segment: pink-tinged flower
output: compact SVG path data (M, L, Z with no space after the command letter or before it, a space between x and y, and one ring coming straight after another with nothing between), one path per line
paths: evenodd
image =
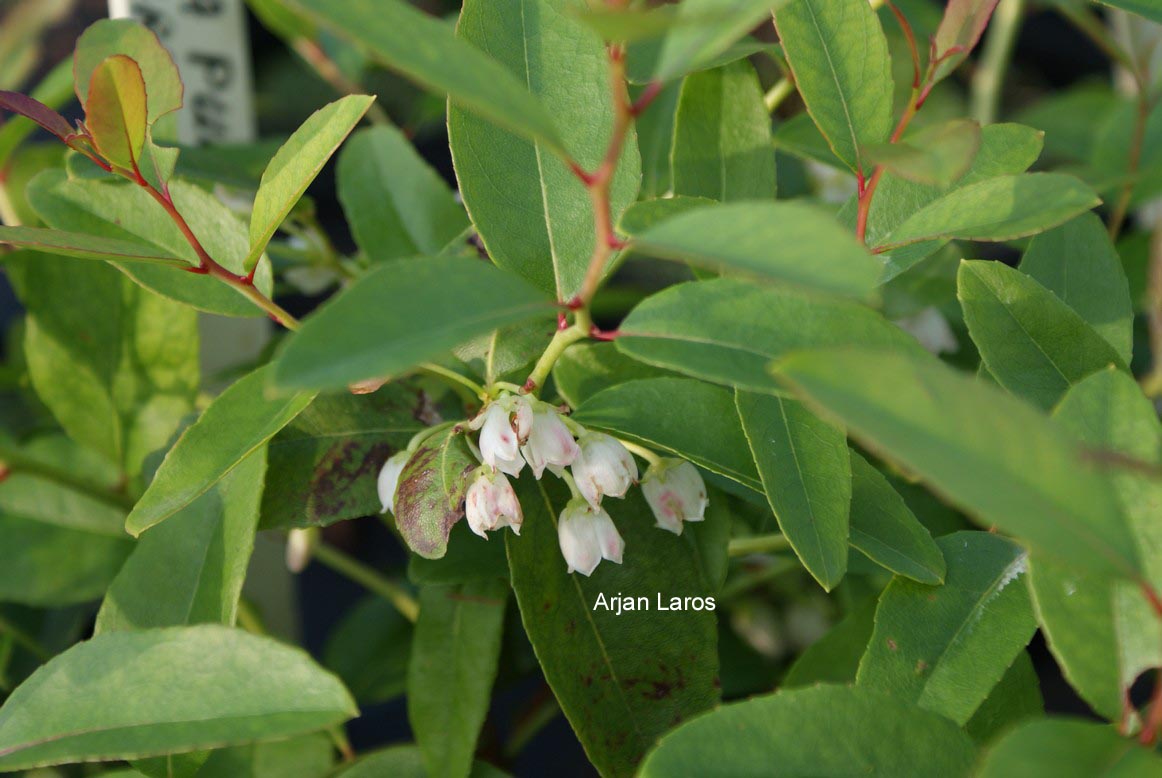
M572 473L581 494L594 508L598 507L603 496L623 498L630 486L637 481L638 473L637 465L631 453L616 439L603 433L585 432L578 441L579 452L572 465Z
M532 413L527 400L509 395L489 403L469 424L472 430L480 429L479 446L483 461L493 469L514 477L518 476L525 463L519 450L524 437L528 437Z
M398 488L401 473L410 457L410 453L406 451L401 451L390 457L381 469L377 481L377 489L379 498L382 505L381 513L394 512L394 501Z
M708 502L705 485L696 468L689 462L677 459L664 459L649 467L641 483L642 491L656 518L657 526L680 535L683 529L683 522L702 521Z
M486 532L510 527L518 536L523 519L521 506L510 483L504 474L483 468L469 487L466 498L466 514L469 525L473 532L486 539Z
M543 409L534 411L532 418L531 430L526 444L521 448L521 452L533 471L536 478L540 479L546 467L557 472L573 463L580 450L571 433L562 421L557 411L546 405Z
M563 555L568 565L568 572L578 572L586 576L590 576L603 558L620 565L625 544L608 513L592 506L585 499L575 498L569 502L561 514L558 523L559 544Z

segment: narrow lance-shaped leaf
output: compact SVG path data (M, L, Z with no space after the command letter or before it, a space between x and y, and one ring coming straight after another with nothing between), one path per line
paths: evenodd
M423 441L411 455L400 475L394 506L397 526L406 544L420 556L430 559L439 559L446 553L449 534L454 524L464 516L464 500L468 485L468 475L480 464L469 448L464 432L450 428Z
M767 497L781 530L806 568L825 590L829 591L841 581L847 568L849 527L848 523L852 484L850 460L844 431L812 414L796 401L773 396L739 391L735 395L738 414Z
M145 83L139 66L135 61L124 55L115 55L104 60L93 72L85 107L86 123L98 152L112 164L130 171L137 170L148 133Z
M990 374L1005 388L1042 408L1051 408L1071 386L1094 372L1112 364L1121 368L1126 368L1115 349L1066 304L1030 277L999 262L966 260L961 263L957 278L957 292L969 331Z
M420 594L421 606L413 640L408 679L408 715L430 775L469 776L478 736L488 710L500 652L508 585L504 581L494 580L456 586L426 586Z
M922 129L897 143L871 146L867 150L869 158L901 178L916 183L937 186L948 186L967 172L981 145L981 129L979 124L970 120L958 119Z
M929 84L935 84L950 74L964 61L980 39L999 0L950 0L932 41Z
M638 251L660 257L685 261L714 270L733 270L823 291L858 297L865 296L877 285L883 266L828 214L811 206L793 202L765 203L746 202L700 207L680 213L636 235L632 244Z
M64 142L71 135L75 133L74 129L64 117L49 107L31 97L15 92L0 90L0 108L25 117L31 120Z
M881 595L876 613L874 631L859 667L856 684L888 693L965 725L1031 638L1036 628L1025 583L1019 579L1026 571L1026 551L1008 539L984 532L959 532L936 540L947 562L947 575L944 584L935 588L897 577Z
M453 256L392 261L373 269L306 319L301 329L288 339L273 368L275 382L282 387L300 389L343 388L356 381L396 376L476 336L506 325L552 317L554 307L549 299L513 274L505 272L478 261Z
M9 696L0 711L0 770L20 770L46 765L86 761L110 761L182 752L243 742L280 739L336 725L357 714L353 701L337 678L318 667L305 653L273 639L215 625L204 625L102 635L74 646L40 668Z
M1086 721L1057 718L1049 718L1029 722L1006 733L998 742L991 744L980 765L979 778L1007 778L1018 775L1028 778L1060 778L1064 776L1084 776L1088 778L1145 778L1162 773L1162 759L1130 738L1122 736L1113 726Z
M873 351L827 350L792 355L772 365L776 376L812 405L840 419L857 440L923 478L932 488L986 524L1012 532L1034 548L1101 575L1139 578L1142 570L1134 540L1112 496L1107 480L1089 467L1067 436L1031 407L996 388L961 374L933 359Z
M866 0L791 0L775 12L775 23L798 90L810 114L836 155L855 172L870 175L870 163L865 157L865 147L887 141L892 121L892 86L888 45L878 18Z
M543 141L552 152L560 153L565 150L550 114L529 92L524 82L518 80L495 60L471 44L456 37L449 26L400 0L347 0L337 3L327 0L290 0L291 5L300 8L322 24L366 46L374 57L428 89L447 94L453 103L518 134Z
M1162 24L1162 8L1153 0L1099 0L1102 4L1138 15L1153 22Z
M1004 241L1038 233L1056 226L1100 204L1100 200L1091 188L1073 176L1059 173L1035 173L1013 176L1000 176L956 189L913 214L891 232L877 250L893 249L926 240L950 238L985 241Z
M41 228L30 227L0 226L0 242L14 247L35 249L43 252L81 259L136 262L183 268L190 267L189 263L157 247L132 240Z
M170 517L204 493L274 436L313 400L314 394L301 392L267 398L270 367L266 365L238 380L212 402L197 421L186 430L166 455L151 483L126 520L126 529L135 536Z
M374 96L350 95L328 105L312 114L291 136L275 155L267 166L256 194L250 224L250 250L243 265L247 272L255 266L273 235L329 159L371 106Z

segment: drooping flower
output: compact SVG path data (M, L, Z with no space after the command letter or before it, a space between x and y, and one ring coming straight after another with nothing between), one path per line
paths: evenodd
M560 549L568 565L568 572L578 572L586 576L591 575L602 559L621 564L624 547L624 542L608 513L599 508L595 508L582 498L574 498L566 506L559 518L558 529Z
M547 467L556 472L572 464L580 450L571 433L561 419L557 411L551 407L544 405L544 409L535 410L532 415L531 430L526 444L521 447L521 452L533 471L538 481Z
M598 507L603 496L623 498L630 486L637 481L638 475L637 465L632 455L618 440L607 434L586 431L578 441L579 451L572 465L572 473L581 494L594 508Z
M409 451L401 451L389 458L382 467L377 480L378 495L382 505L381 513L394 512L394 501L402 471L410 456Z
M708 501L704 482L694 465L684 460L667 458L649 467L641 482L642 491L656 519L657 526L677 534L682 534L683 522L703 520Z
M507 395L490 403L468 424L472 430L480 429L479 446L483 462L494 469L514 477L518 476L525 463L521 455L521 444L529 437L533 415L531 406L525 398L513 395Z
M481 468L476 478L469 487L466 498L466 516L470 527L475 534L486 538L486 532L511 527L514 533L519 535L523 517L521 506L511 485L503 473L492 471L488 468Z

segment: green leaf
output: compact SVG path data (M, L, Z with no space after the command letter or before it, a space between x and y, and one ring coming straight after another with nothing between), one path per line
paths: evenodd
M337 170L338 194L352 232L363 253L373 262L419 255L437 255L470 226L467 217L448 186L422 158L400 130L387 126L378 126L354 134L340 153Z
M738 391L735 396L739 417L767 497L781 530L806 568L825 590L830 591L842 580L847 568L849 527L848 519L852 493L852 474L844 430L813 415L797 402L779 397Z
M339 4L321 0L290 0L290 6L300 8L325 26L367 48L372 57L431 91L447 95L453 104L520 135L541 141L554 153L563 153L564 148L550 111L528 92L527 82L516 78L486 52L453 34L449 25L399 0L353 0Z
M765 19L771 9L781 6L785 0L685 0L672 13L672 25L669 34L657 41L649 41L630 49L628 63L630 80L640 83L651 81L665 82L691 72L710 66L736 42Z
M28 118L63 142L67 142L68 137L76 133L75 128L58 112L32 97L15 92L0 90L0 108L15 114ZM13 148L18 141L8 141L9 147ZM0 161L6 161L7 153L0 156ZM6 121L5 128L9 127Z
M850 514L850 545L884 568L923 584L933 585L943 583L946 567L943 554L926 527L920 522L884 475L859 454L851 452L852 496Z
M946 718L862 688L821 685L810 688L790 690L727 705L666 735L646 760L640 778L658 778L675 775L745 775L758 765L777 766L779 776L807 778L822 775L856 775L906 777L937 776L944 778L968 777L976 755L970 739ZM842 733L842 747L837 747L837 733Z
M323 664L338 675L360 704L368 705L393 699L405 691L413 628L411 623L401 615L395 605L378 595L368 595L348 611L330 634L323 652Z
M637 235L673 217L698 208L714 205L716 201L708 198L677 195L645 200L640 200L632 205L626 210L617 226L619 231L631 235Z
M14 247L34 249L52 254L82 259L107 260L148 263L184 269L190 267L189 263L155 246L127 239L119 239L87 234L41 228L0 226L0 242Z
M1072 176L1059 173L1034 173L1021 175L1000 176L961 187L919 210L892 231L878 248L886 250L932 239L960 239L997 242L1027 236L1050 229L1100 204L1100 198L1085 184Z
M1026 551L1010 540L985 532L958 532L936 540L948 564L945 584L934 588L898 577L883 592L875 616L875 629L859 667L857 683L946 716L961 725L967 723L1033 635L1036 628L1026 587L1018 579L1026 570Z
M750 199L773 199L777 191L774 152L771 142L771 121L763 101L763 92L753 67L746 59L717 69L692 74L684 80L676 113L672 153L673 187L674 194L704 197L723 202Z
M374 100L373 96L349 95L316 111L295 131L274 156L264 172L255 198L250 224L250 249L242 266L247 272L255 266L275 233L338 147L359 122Z
M430 584L443 585L503 579L509 579L506 555L502 544L489 541L474 534L466 522L456 522L449 534L446 554L437 560L430 559L414 554L408 560L407 575L409 580L419 585Z
M804 112L795 115L779 123L773 136L773 143L777 149L800 159L814 161L846 172L845 164L833 153L828 143L808 114ZM873 201L873 205L880 197L877 189L877 197Z
M492 581L448 587L428 585L420 593L420 617L416 624L408 677L408 717L430 775L469 776L478 736L488 710L500 652L508 586L502 581Z
M990 374L1006 389L1044 409L1050 409L1070 387L1088 375L1110 364L1125 369L1125 365L1112 346L1069 306L1028 276L999 262L964 260L958 274L958 294L970 334Z
M31 385L71 437L101 453L132 478L140 474L144 456L166 444L184 416L192 411L199 383L197 322L195 312L139 288L110 268L97 264L79 264L34 253L9 256L6 266L29 314L23 342Z
M520 537L505 533L513 585L525 629L547 680L591 761L603 775L628 776L658 737L678 723L716 704L717 663L715 618L710 610L660 610L659 605L669 606L671 597L706 597L707 584L698 574L694 552L682 538L657 529L639 489L632 489L624 500L609 500L604 504L626 542L624 564L602 563L590 577L568 574L560 552L555 522L568 497L560 482L548 479L536 483L527 475L518 485L525 520ZM601 593L607 602L618 592L647 599L649 611L618 613L596 604Z
M1156 23L1162 23L1162 7L1152 0L1098 0L1103 4L1107 6L1120 9L1140 16Z
M450 426L445 432L435 434L423 441L411 455L401 473L394 506L397 527L403 539L411 550L428 559L439 559L446 554L450 530L464 515L463 503L468 486L468 475L480 464L468 446L466 434Z
M947 187L966 173L981 145L981 126L973 120L957 119L924 128L895 144L882 144L869 147L866 152L870 159L903 179L921 184Z
M999 0L950 0L932 41L931 47L932 57L929 84L935 84L953 72L966 58L979 41Z
M87 126L97 151L109 162L118 167L131 171L138 170L148 132L145 83L139 65L127 56L115 55L104 60L93 72L89 92L84 104Z
M1129 364L1132 354L1133 307L1122 262L1112 244L1105 226L1096 214L1086 213L1032 239L1021 261L1020 270L1039 282L1072 308L1112 345L1123 363Z
M836 155L852 170L870 175L871 164L865 158L865 147L887 141L892 122L892 86L888 45L877 16L868 4L859 0L792 0L775 12L775 23L798 90L810 114Z
M602 430L652 448L661 449L759 492L763 488L738 417L732 392L694 379L665 377L634 380L613 386L592 396L576 408L572 418L582 425Z
M1071 684L1094 709L1113 722L1121 719L1125 692L1147 668L1162 666L1162 629L1136 584L1105 581L1080 569L1034 554L1030 584L1039 621L1046 634L1051 649ZM1162 428L1152 405L1128 374L1104 369L1072 387L1056 410L1053 417L1084 445L1099 452L1116 452L1150 464L1162 463ZM1116 500L1137 539L1144 567L1155 587L1162 586L1162 535L1156 522L1157 506L1162 498L1162 486L1153 478L1127 470L1115 469L1109 472Z
M636 360L749 391L778 392L778 385L766 370L771 360L795 350L856 344L923 355L922 349L911 336L867 307L852 302L809 296L790 289L760 287L740 279L717 279L676 285L642 301L622 322L615 344L619 351Z
M424 765L420 749L416 746L408 744L392 746L359 758L355 763L334 774L333 778L382 778L387 775L396 778L428 778L428 773ZM485 762L478 761L473 764L470 778L506 778L507 774Z
M198 258L179 229L162 209L142 188L107 180L68 180L63 170L48 170L36 177L28 187L27 195L33 208L44 221L54 228L119 240L146 243L159 256L173 256L184 260L186 265L198 265ZM184 268L153 267L147 264L118 262L117 267L137 283L164 296L203 311L232 316L260 316L264 313L235 290L210 276L190 273ZM242 273L242 263L248 246L245 227L230 210L207 191L182 181L170 182L171 196L201 242L213 258L232 272ZM255 287L269 297L273 285L269 260L263 258L254 279Z
M794 202L762 203L748 202L708 206L687 211L664 221L635 236L633 248L657 257L686 261L714 270L730 269L825 292L864 297L879 283L882 265L828 214L812 206Z
M335 725L357 714L354 704L337 679L314 664L304 652L271 639L215 625L104 634L72 647L40 668L10 695L0 711L0 770L16 770L67 762L128 759L259 740L279 739Z
M95 634L205 623L234 624L243 582L253 547L266 465L266 451L260 448L209 490L161 525L143 534L106 594L95 624Z
M193 425L186 429L166 455L153 480L126 520L126 529L135 536L172 516L203 494L266 443L311 403L313 394L299 393L268 398L267 389L271 368L267 366L253 371L234 383L212 402Z
M379 469L392 454L404 448L412 436L422 428L415 416L422 410L414 389L402 384L388 384L375 393L364 395L324 395L317 398L270 441L266 485L263 495L261 528L266 529L319 526L379 513L381 509L376 487Z
M154 32L136 21L125 19L102 19L87 27L77 40L74 58L74 67L76 95L83 106L88 103L92 76L106 59L114 55L123 55L137 64L144 81L147 98L147 121L151 125L162 116L179 109L183 102L183 87L177 66Z
M568 348L554 366L553 371L554 387L571 407L576 407L601 390L635 379L660 377L673 374L666 371L624 356L613 343L591 342L580 342Z
M344 388L351 383L372 378L395 377L469 339L502 326L551 316L553 309L547 298L514 275L491 267L482 262L456 257L440 257L386 262L365 275L306 319L301 329L288 339L274 366L274 381L281 387L299 389Z
M801 397L842 421L855 439L921 477L934 490L984 523L1017 534L1033 548L1096 573L1137 578L1142 570L1132 536L1112 499L1107 481L1088 467L1067 437L1032 407L985 383L960 374L934 360L873 351L835 350L805 353L785 358L774 366L775 374Z
M681 82L672 82L664 87L645 110L636 118L635 125L642 162L642 182L639 197L660 197L670 191L672 183L671 168L671 158L676 110L682 86ZM624 214L620 224L625 225ZM4 131L0 127L0 138Z
M527 141L493 125L453 104L448 113L449 140L463 200L494 263L523 276L561 301L568 301L579 292L594 248L594 211L586 188L563 160L554 156L541 140ZM596 169L606 153L614 110L608 95L608 58L603 41L576 18L573 12L585 4L580 0L467 0L458 27L459 38L493 56L531 90L557 120L572 158L586 170ZM635 133L630 129L611 186L611 215L614 223L637 196L641 175ZM552 41L568 42L568 57Z
M1162 771L1162 759L1136 743L1134 739L1123 737L1111 726L1082 721L1054 718L1028 722L1009 732L986 753L977 775L981 778L1005 778L1016 775L1028 778L1148 778Z
M819 639L809 646L797 657L780 684L780 688L785 689L813 686L820 683L851 684L855 681L859 664L873 632L876 603L874 599L870 599L856 607Z
M0 601L43 607L58 607L99 598L114 577L132 548L128 538L121 539L103 534L61 526L32 517L8 514L0 507Z
M1020 722L1033 718L1041 718L1044 714L1044 701L1041 694L1039 678L1027 651L1021 651L1014 662L965 726L965 731L978 743L988 743Z
M235 776L239 778L320 778L330 774L334 761L334 744L330 736L323 732L275 742L257 743L212 751L194 778L213 778L217 776Z
M557 328L543 321L535 321L499 328L456 347L453 351L456 358L463 362L468 371L481 378L485 386L501 380L523 383L529 371L551 342Z

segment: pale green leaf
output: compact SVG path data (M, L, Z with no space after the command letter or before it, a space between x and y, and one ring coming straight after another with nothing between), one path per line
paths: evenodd
M1114 727L1085 721L1056 718L1029 722L1009 732L988 750L977 774L980 778L1008 778L1019 775L1023 778L1148 778L1162 774L1162 759L1137 743L1134 739L1121 736Z

